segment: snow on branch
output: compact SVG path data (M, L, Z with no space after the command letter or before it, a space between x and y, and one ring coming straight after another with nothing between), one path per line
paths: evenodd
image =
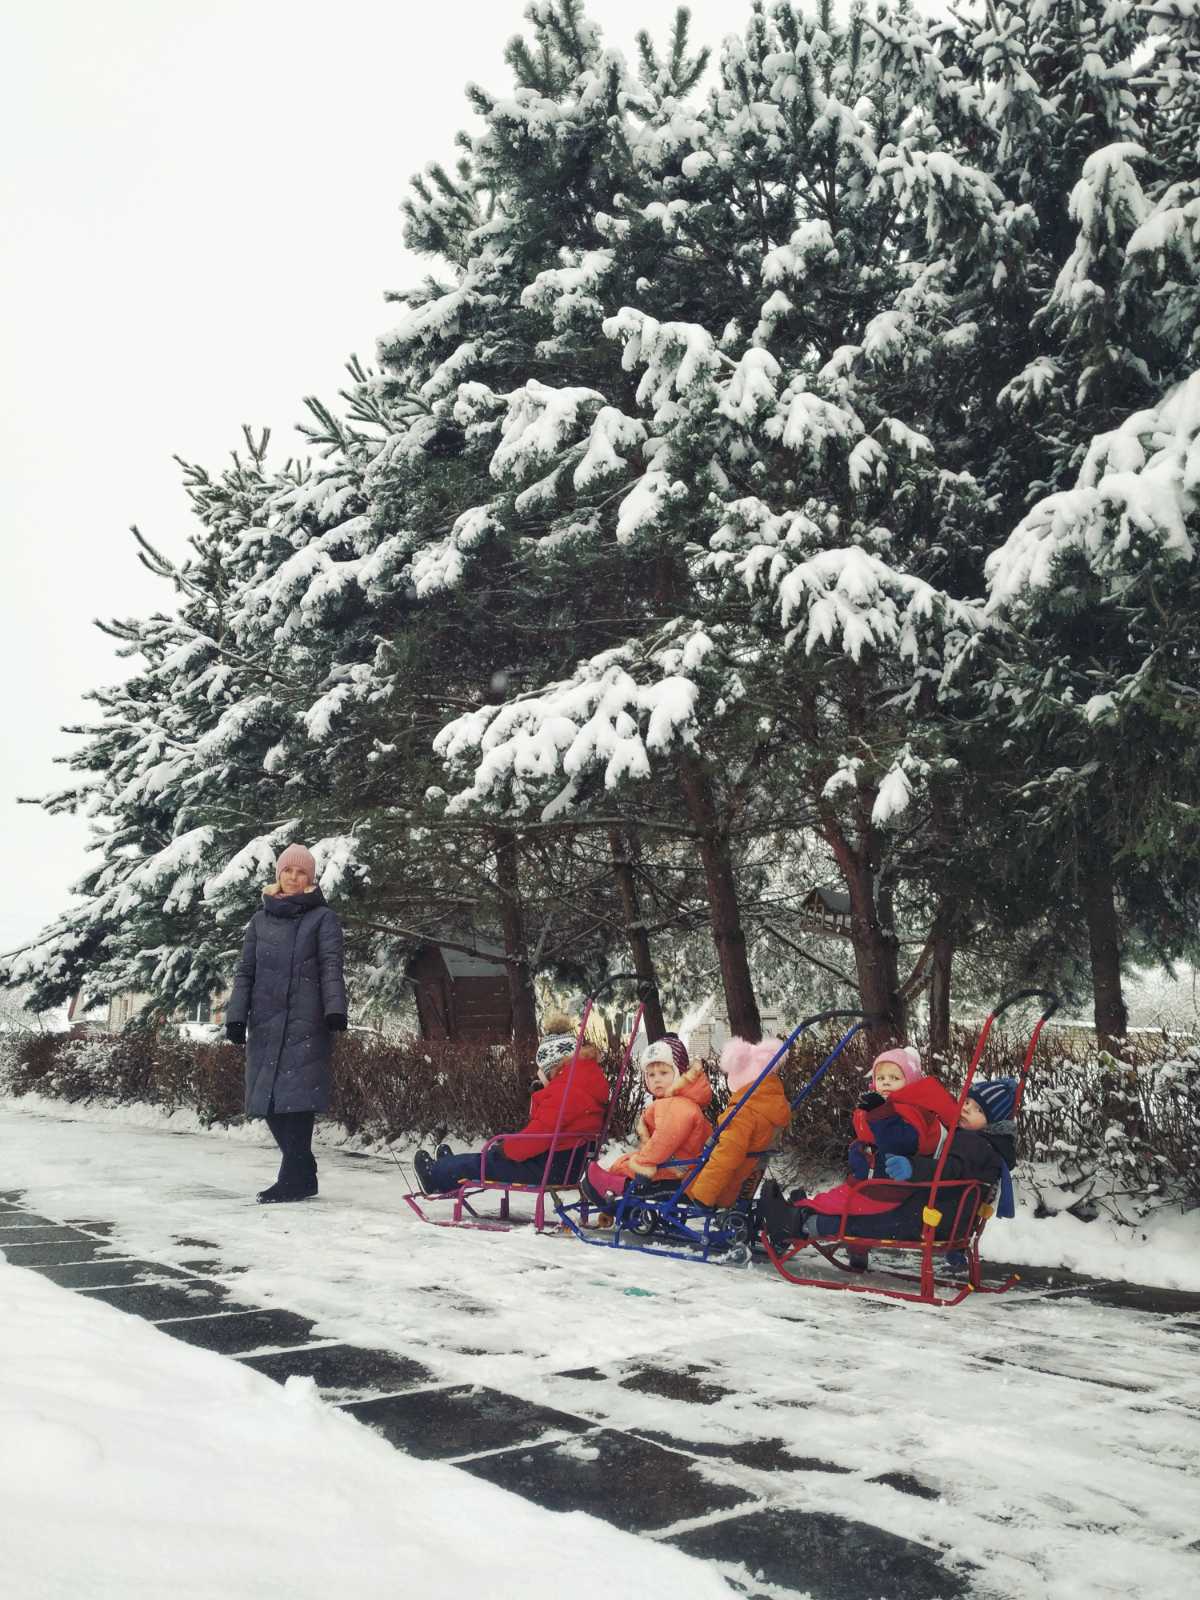
M450 769L471 774L471 786L451 799L449 810L458 812L476 804L510 804L521 810L540 796L546 784L566 778L566 785L541 811L546 819L568 808L582 779L589 771L602 770L606 789L651 775L651 756L691 739L698 685L676 672L643 685L632 674L633 652L626 646L604 653L582 664L572 678L498 707L486 707L459 718L440 730L433 748Z
M640 363L646 368L637 390L637 402L657 410L668 404L674 394L682 395L719 371L722 359L709 332L694 323L676 322L663 323L631 307L623 307L615 316L607 318L602 325L605 336L624 343L622 365L625 371L633 371Z
M589 422L591 408L603 406L605 397L595 390L584 387L554 388L531 378L525 386L509 395L507 414L503 424L501 441L491 459L490 474L498 480L522 481L531 473L555 461L565 445L577 443Z
M886 652L916 664L930 635L977 632L983 621L977 606L953 599L921 579L894 568L857 544L835 549L813 548L821 541L821 530L803 513L774 514L760 501L750 496L727 507L727 520L713 537L706 564L715 570L732 571L751 594L767 588L786 628L785 649L800 641L808 655L823 645L859 663L865 651Z
M413 591L421 597L458 586L463 579L469 553L481 546L498 525L490 507L483 505L472 508L458 516L448 536L414 553L411 559L410 575Z
M615 252L607 249L579 252L563 252L569 259L563 267L543 271L520 293L521 304L528 309L550 313L556 328L564 330L581 321L598 320L604 308L596 295L615 264Z
M611 406L603 406L593 421L583 458L575 468L573 476L574 487L579 492L586 492L599 486L616 475L629 470L628 457L646 441L647 433L646 425Z
M1058 586L1069 563L1081 560L1094 575L1105 577L1142 571L1148 563L1195 560L1194 518L1200 499L1200 375L1199 371L1171 391L1158 406L1133 414L1117 429L1094 438L1074 488L1047 496L1036 504L987 563L988 611L1020 611L1033 605L1035 593Z
M147 899L161 897L164 911L186 909L194 899L203 881L203 863L216 835L212 826L201 826L181 835L152 857L136 866L127 876L112 900L112 911L118 917L134 911Z
M1103 292L1091 279L1091 274L1109 241L1123 233L1135 234L1151 210L1131 162L1146 157L1145 149L1132 142L1118 142L1094 152L1084 162L1083 171L1070 196L1069 213L1079 226L1075 248L1059 274L1049 303L1069 313L1087 305L1094 294Z

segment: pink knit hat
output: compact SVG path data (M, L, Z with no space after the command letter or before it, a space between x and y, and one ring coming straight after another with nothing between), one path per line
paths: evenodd
M914 1083L924 1075L919 1053L913 1047L894 1047L881 1053L875 1058L868 1076L873 1080L876 1067L882 1063L889 1063L897 1067L903 1075L906 1084Z
M781 1050L783 1041L773 1037L765 1037L757 1045L736 1037L729 1040L721 1052L719 1064L732 1092L737 1093L749 1086L761 1074L775 1055Z
M316 881L316 863L313 854L305 847L297 843L292 843L285 848L278 858L276 864L277 877L287 868L297 869L303 872L311 883Z

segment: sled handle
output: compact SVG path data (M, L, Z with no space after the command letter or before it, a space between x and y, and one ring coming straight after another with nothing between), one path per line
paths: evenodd
M705 1148L705 1157L715 1149L720 1136L732 1121L740 1109L787 1053L797 1038L818 1023L836 1018L856 1018L859 1028L884 1020L878 1016L842 1008L832 1008L813 1015L803 1020L787 1037L767 1064L716 1126Z
M993 1020L1009 1007L1025 999L1036 998L1045 1002L1042 1014L1042 1021L1048 1020L1060 1008L1061 1002L1059 997L1051 991L1043 991L1035 988L1031 988L1015 992L1001 999L992 1010L991 1015Z

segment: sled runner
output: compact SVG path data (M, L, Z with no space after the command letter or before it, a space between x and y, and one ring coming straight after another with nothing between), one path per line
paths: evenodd
M568 1095L563 1097L538 1183L530 1184L497 1181L484 1176L488 1151L498 1143L526 1138L542 1140L543 1134L499 1133L488 1138L481 1147L479 1177L461 1182L446 1194L428 1195L418 1188L403 1197L420 1220L442 1227L465 1227L488 1231L508 1231L514 1224L510 1206L513 1194L533 1196L533 1226L536 1233L545 1231L547 1196L556 1201L558 1190L577 1189L579 1179L604 1144L643 1017L644 999L638 1005L629 1039L615 1083L611 1089L600 1133L583 1137L562 1130ZM610 986L633 977L629 974L616 974L587 998L570 1061L560 1070L567 1075L568 1092L576 1071L590 1013L597 999ZM499 1211L483 1216L475 1207L489 1196L499 1197ZM551 1178L555 1157L569 1151L569 1159L564 1174ZM450 1214L438 1217L427 1214L427 1208L449 1206Z
M827 1236L790 1240L784 1249L776 1249L764 1230L761 1242L772 1263L787 1281L804 1286L847 1290L945 1307L957 1305L973 1293L1005 1293L1020 1279L1017 1274L994 1286L983 1284L978 1245L986 1223L994 1212L991 1194L978 1179L943 1179L943 1172L951 1147L951 1128L943 1139L932 1177L919 1182L869 1178L851 1186L858 1197L881 1196L890 1209L915 1196L923 1200L920 1238L896 1239L868 1237L847 1233L851 1218L849 1207L841 1212L836 1233ZM880 1269L916 1288L890 1288L878 1283L805 1276L790 1265L806 1250L812 1250L844 1275L863 1270L851 1263L850 1255L861 1251L918 1254L918 1272ZM960 1111L971 1094L973 1080L994 1022L1005 1010L1023 1000L1036 997L1044 1008L1034 1027L1019 1071L1013 1117L1018 1116L1029 1072L1040 1034L1060 1003L1056 996L1037 990L1023 990L1002 999L988 1015L981 1028L957 1104ZM949 1268L957 1271L956 1277L945 1276Z
M612 1218L612 1228L603 1232L587 1228L587 1200L565 1203L555 1199L560 1220L586 1243L704 1262L715 1260L736 1264L748 1262L758 1242L752 1200L740 1199L732 1206L711 1210L692 1201L686 1192L715 1153L718 1141L754 1093L803 1033L824 1021L856 1019L790 1103L793 1111L806 1099L856 1034L873 1019L860 1012L835 1009L816 1014L798 1025L717 1124L698 1158L663 1163L682 1171L682 1177L661 1183L629 1182L605 1209ZM747 1191L756 1185L769 1151L750 1152L758 1158L758 1171L743 1186Z

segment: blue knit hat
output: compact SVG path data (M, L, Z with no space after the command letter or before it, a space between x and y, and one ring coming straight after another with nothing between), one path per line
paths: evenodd
M1015 1078L1010 1076L973 1083L967 1097L979 1105L989 1123L1006 1120L1012 1116L1014 1110L1018 1085Z

